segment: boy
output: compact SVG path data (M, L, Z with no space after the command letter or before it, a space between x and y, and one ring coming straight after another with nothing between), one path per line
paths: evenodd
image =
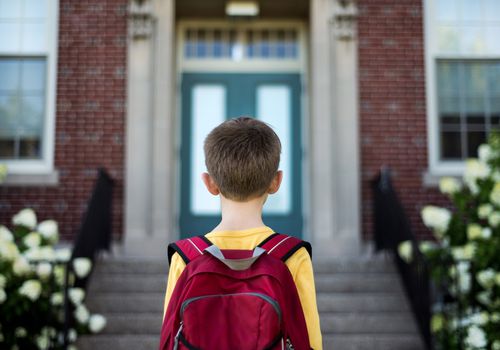
M283 173L278 171L281 149L280 139L267 124L252 118L241 117L226 121L211 131L204 143L205 160L208 172L202 174L202 179L208 191L213 195L219 195L221 202L222 220L212 231L205 235L207 239L221 249L253 249L261 242L275 232L262 222L262 209L268 195L277 192L281 184ZM311 348L316 350L323 349L316 300L314 279L311 259L306 249L302 246L286 262L295 283L304 314ZM164 316L176 283L186 265L178 253L172 255L164 306Z

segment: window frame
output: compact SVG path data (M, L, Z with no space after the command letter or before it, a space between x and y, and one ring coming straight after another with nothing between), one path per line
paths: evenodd
M0 57L11 58L17 58L42 57L46 57L46 78L45 87L46 91L45 98L44 124L42 138L42 143L41 158L36 160L27 159L0 159L0 163L6 164L8 169L8 173L14 175L18 174L35 175L39 174L44 175L54 174L55 125L56 111L57 79L57 62L59 26L59 0L47 0L48 9L47 26L47 49L43 52L32 52L28 53L16 52L0 52Z
M436 12L434 10L436 3L434 0L423 0L424 12L424 23L425 79L426 101L427 140L428 162L428 171L426 177L451 175L452 176L461 176L465 170L465 166L466 160L439 160L440 149L439 118L437 91L437 64L439 60L485 61L500 60L500 55L480 54L442 54L436 51L436 42L438 38L436 34L434 16Z

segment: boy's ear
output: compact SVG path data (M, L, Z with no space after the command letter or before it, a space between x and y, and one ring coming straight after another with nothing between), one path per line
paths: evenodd
M210 175L206 172L205 172L203 173L202 174L202 179L207 189L212 195L216 195L220 194L220 191L217 185Z
M269 187L267 192L270 194L272 194L276 193L279 189L282 181L283 175L283 171L279 170L276 174L272 181L270 186Z

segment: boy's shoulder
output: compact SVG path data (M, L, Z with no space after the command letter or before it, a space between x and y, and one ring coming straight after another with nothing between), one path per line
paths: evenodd
M310 243L294 236L278 233L272 233L259 243L257 247L264 249L268 254L284 262L285 262L303 247L306 252L312 260L312 248ZM187 264L203 254L204 250L213 245L213 242L205 235L198 236L182 239L172 243L168 247L168 258L170 263L174 254L178 253L186 265Z

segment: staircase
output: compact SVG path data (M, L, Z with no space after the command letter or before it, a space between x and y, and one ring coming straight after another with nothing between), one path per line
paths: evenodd
M341 260L319 260L314 262L318 299L323 337L324 349L347 350L418 350L424 349L397 274L392 263L382 257ZM83 350L157 349L162 318L163 302L168 267L166 260L117 258L100 262L90 286L88 305L91 311L105 314L109 323L101 334L94 336L83 336L77 343L78 349Z

